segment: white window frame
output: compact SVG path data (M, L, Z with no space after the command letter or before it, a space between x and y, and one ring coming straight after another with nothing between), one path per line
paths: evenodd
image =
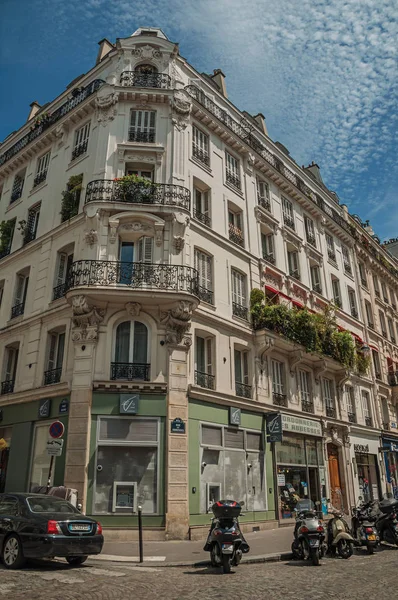
M238 381L236 372L234 372L234 377L235 383L239 383L245 385L249 385L249 350L244 350L240 348L234 348L234 371L236 371L235 366L235 361L236 353L239 353L239 357L240 367L242 377L242 381Z
M256 182L257 184L257 194L258 202L259 204L264 203L269 205L270 197L270 195L269 184L265 181L261 179L257 178Z
M288 263L289 275L298 279L300 279L300 269L299 252L296 250L291 250L293 251L287 250Z
M396 339L395 336L394 326L393 321L391 318L392 317L387 317L387 321L388 327L389 332L391 341L392 341L392 338Z
M316 246L316 242L315 227L314 222L311 218L306 215L304 217L305 230L306 234L306 239L311 245L311 242L309 242L308 238L312 236L314 241L315 246Z
M213 267L214 259L212 255L208 254L201 249L195 248L194 251L194 257L195 267L199 274L199 285L209 291L213 291Z
M383 297L383 301L389 304L390 303L388 293L387 287L384 281L382 279L381 284L381 289Z
M46 371L50 371L54 370L59 369L63 370L63 364L65 356L65 351L66 333L64 330L59 332L49 332L48 348L46 366ZM62 345L60 345L60 339L63 339ZM61 353L61 361L60 359L60 355Z
M341 293L340 282L338 278L334 277L331 278L332 284L332 285L333 302L340 307L342 307L342 302Z
M387 333L387 328L386 321L384 313L380 310L379 311L379 317L380 327L382 331L383 332Z
M272 388L273 394L286 395L285 388L285 363L276 359L271 359Z
M309 372L303 369L298 369L298 389L301 402L312 403L311 382L311 378Z
M336 255L335 248L334 239L332 235L326 232L325 231L325 236L327 249L328 253L328 258L334 262L336 261Z
M235 269L231 267L232 291L232 302L235 304L247 308L247 276Z
M372 278L375 295L378 297L380 297L380 288L378 279L376 275L374 274L373 273Z
M62 251L58 252L56 268L55 275L54 287L57 287L65 283L69 268L73 261L73 252L65 252Z
M275 261L276 256L275 255L274 233L267 233L261 232L261 242L262 258L266 260L272 259Z
M25 304L26 300L27 292L29 281L29 274L17 273L16 277L14 293L13 300L13 306L21 304Z
M148 110L132 109L130 112L130 117L129 132L133 131L138 134L141 133L147 133L151 135L153 134L153 140L156 141L156 111L152 110Z
M73 150L75 150L80 146L84 144L89 141L90 130L90 126L91 124L89 120L87 123L86 123L75 131Z
M210 140L209 135L204 132L199 128L195 124L192 127L192 152L194 157L196 158L194 152L195 149L204 156L204 161L206 165L210 166L210 154L209 150L210 144Z
M373 327L374 327L374 315L373 313L371 304L366 299L365 301L365 309L367 320L367 325Z
M358 316L358 308L356 295L355 290L349 287L348 290L348 294L350 309L351 315L354 316L353 313L355 311Z
M194 207L195 213L199 213L203 215L209 219L211 224L210 209L210 203L209 198L210 194L210 190L206 190L204 191L194 186ZM200 210L197 209L199 204Z
M331 379L327 378L322 378L322 385L323 397L325 404L325 409L328 408L335 409L335 400L333 386L333 382Z
M41 175L45 173L47 173L49 166L51 151L48 151L40 157L37 162L36 173L36 177Z
M366 269L364 264L360 261L358 261L358 265L360 276L362 286L363 285L367 288L368 286L368 282Z
M352 414L356 415L355 396L354 392L354 388L346 385L345 387L345 391L346 409L348 414Z
M228 179L228 175L238 182L231 185L240 189L241 185L240 168L240 161L226 150L225 152L226 170L226 179L227 183L231 183Z
M16 376L18 367L19 355L19 347L11 345L5 347L4 359L3 374L3 380L5 381L16 380Z
M208 375L214 375L213 371L214 369L213 361L214 355L214 338L210 336L206 337L202 335L196 334L195 337L195 370L201 373ZM199 339L203 340L204 344L204 371L199 370L197 340Z
M341 245L341 248L343 260L343 265L345 270L349 272L352 272L351 259L348 247L344 245Z
M322 287L321 270L318 264L314 265L311 265L310 268L311 286L313 290L317 291L317 293L322 293ZM318 286L320 291L316 290L317 285ZM316 273L317 277L314 276L314 273Z
M293 230L295 227L294 212L293 207L293 203L289 200L286 197L282 196L282 209L284 224L286 221L286 219L291 220L293 224Z
M365 390L361 390L361 398L362 410L364 418L364 419L369 418L371 418L370 405L370 395L369 391Z

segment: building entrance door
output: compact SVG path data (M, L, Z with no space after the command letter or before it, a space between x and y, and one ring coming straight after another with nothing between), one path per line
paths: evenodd
M328 444L327 448L328 454L329 475L330 483L330 499L333 506L334 507L339 510L344 510L343 492L342 489L340 473L340 467L339 463L338 450L337 446L332 444Z

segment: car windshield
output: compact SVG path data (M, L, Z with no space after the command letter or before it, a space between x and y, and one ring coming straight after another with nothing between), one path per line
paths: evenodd
M33 497L27 497L26 500L29 508L31 512L36 513L59 513L74 514L79 512L78 510L65 500L50 496L45 498L41 497Z

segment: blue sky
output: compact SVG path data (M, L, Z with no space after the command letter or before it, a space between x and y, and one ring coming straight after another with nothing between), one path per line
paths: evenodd
M397 149L398 97L397 93L398 15L396 0L251 0L249 7L239 0L10 0L2 0L0 12L1 87L0 94L0 139L21 126L27 116L30 102L34 100L44 103L56 97L73 78L89 70L94 63L100 38L126 37L140 26L159 26L172 41L180 42L180 53L200 71L212 72L213 68L222 68L225 74L229 97L238 107L254 114L261 111L265 116L271 138L282 142L300 165L314 161L319 164L325 183L338 194L342 203L348 204L350 211L370 220L376 232L382 239L398 236L398 172Z

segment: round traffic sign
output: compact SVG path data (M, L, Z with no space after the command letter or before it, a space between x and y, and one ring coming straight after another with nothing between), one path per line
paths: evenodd
M65 430L63 423L59 421L55 421L50 425L49 430L49 435L53 438L58 439L56 438L61 438L64 433L64 428Z

